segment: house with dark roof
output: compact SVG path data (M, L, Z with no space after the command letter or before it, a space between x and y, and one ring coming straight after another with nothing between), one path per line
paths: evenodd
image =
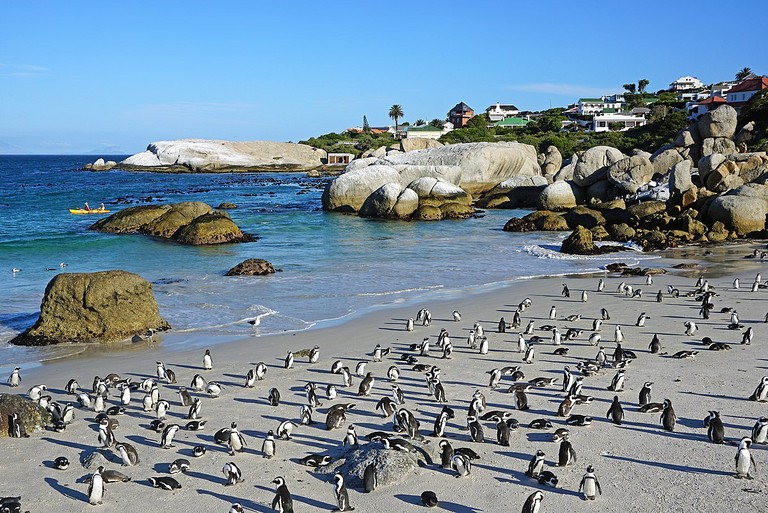
M519 114L519 110L514 104L500 104L498 101L496 104L488 107L485 112L488 116L490 122L498 122L508 118L517 116Z
M449 111L448 116L448 121L453 124L457 128L461 128L465 127L468 121L475 116L474 110L463 102L460 102Z
M738 110L742 108L752 96L765 89L768 88L768 77L763 76L747 78L728 90L726 97L727 103Z

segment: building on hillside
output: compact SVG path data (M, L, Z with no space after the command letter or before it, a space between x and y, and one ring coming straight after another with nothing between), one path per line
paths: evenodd
M493 123L504 120L504 119L516 116L519 114L519 109L515 106L511 104L500 104L498 101L496 104L488 107L485 112L488 116L490 122Z
M448 116L448 121L453 124L457 128L461 128L465 127L468 121L475 116L474 110L463 102L460 102L449 111Z
M389 133L394 135L395 134L395 130L394 126L389 126L385 127L371 127L370 129L372 134L380 134Z
M726 99L727 92L733 87L739 83L736 81L725 81L714 84L710 86L710 96L718 96Z
M685 104L688 115L688 119L692 120L696 120L704 114L726 103L726 99L719 96L711 96L700 101L689 102Z
M350 153L327 153L327 164L332 165L349 164L351 160L355 159L355 155Z
M420 126L407 126L406 138L414 139L415 138L432 139L438 140L443 134L448 132L444 128L432 126L433 125L424 125Z
M496 122L492 125L495 127L504 128L522 128L528 125L529 119L521 117L509 117Z
M678 96L678 100L684 102L696 102L701 101L711 96L711 91L707 89L697 91L683 91L679 92Z
M617 130L622 131L645 125L647 122L645 118L641 116L636 116L620 113L609 113L603 114L595 115L593 119L592 131L597 132L603 132L615 130L615 127L621 125Z
M613 112L620 110L624 104L623 96L619 95L613 95L597 98L580 98L578 104L578 113L581 115L593 115L602 113L607 109L613 109ZM620 99L622 101L616 101Z
M670 84L670 90L678 92L691 90L700 89L704 87L704 85L698 78L690 76L682 76Z
M742 81L728 90L726 97L727 103L738 110L742 108L752 96L768 87L768 77L762 76L749 78Z

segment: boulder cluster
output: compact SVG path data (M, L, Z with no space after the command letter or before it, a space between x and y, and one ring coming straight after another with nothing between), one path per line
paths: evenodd
M475 213L474 203L476 198L500 196L512 187L510 180L517 186L538 183L543 187L546 183L537 159L536 151L532 146L516 143L472 143L441 146L423 140L425 148L412 151L389 150L382 156L374 155L351 162L343 173L330 182L323 193L322 201L324 210L357 213L361 216L394 219L406 219L433 220L468 217ZM405 140L400 143L405 150L418 143Z
M127 208L98 221L91 226L91 230L120 234L140 233L189 245L204 245L252 241L253 237L242 232L226 213L214 210L211 206L201 202L182 202L184 203L157 205L148 205Z
M537 211L521 219L511 219L503 229L510 231L549 230L575 230L578 225L590 229L595 240L634 241L649 249L670 247L689 242L720 242L741 237L764 236L768 211L768 155L764 152L737 152L736 141L748 140L744 133L736 134L737 114L732 107L724 105L706 114L697 122L678 133L673 143L651 154L636 150L629 156L615 148L599 145L575 156L552 176L552 181L538 196Z

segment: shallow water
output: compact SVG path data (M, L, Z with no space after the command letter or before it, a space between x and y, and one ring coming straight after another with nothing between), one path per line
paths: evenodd
M5 300L0 311L0 348L2 361L36 361L48 352L61 353L63 348L39 350L10 347L6 341L35 322L46 284L57 273L125 269L150 280L162 314L179 333L247 336L297 330L359 314L372 307L456 295L504 285L521 278L598 270L605 263L619 260L629 262L657 257L633 252L596 257L571 257L556 252L565 233L506 233L500 229L510 217L525 215L525 211L487 211L483 217L434 223L385 222L320 211L320 198L325 181L301 174L181 174L78 171L93 156L0 156L0 212L4 221L0 226L0 294ZM207 247L187 247L138 235L112 235L88 231L97 215L69 215L68 208L81 207L85 200L93 207L103 201L113 212L131 205L185 201L204 201L214 206L226 200L239 206L228 213L244 231L260 237L257 242ZM283 271L267 277L224 277L225 271L247 258L264 258Z

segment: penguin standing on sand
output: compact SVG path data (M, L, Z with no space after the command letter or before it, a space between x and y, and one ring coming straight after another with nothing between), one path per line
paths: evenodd
M552 320L556 319L556 306L553 305L550 310L549 315L549 319Z
M754 468L756 472L756 465L753 457L749 449L752 443L751 439L747 437L741 439L735 458L736 472L736 478L740 479L744 478L748 479L752 479L750 472L750 468Z
M663 406L663 410L661 415L660 420L664 429L668 431L674 431L675 426L676 422L676 415L671 402L669 399L664 399Z
M344 478L339 472L334 475L334 492L338 509L338 511L353 511L355 508L350 505L349 497Z
M578 490L583 493L585 500L594 500L597 494L602 494L601 487L597 478L594 473L594 469L592 465L589 465L586 469L586 471L582 479Z
M88 490L89 503L93 505L103 504L104 486L104 482L101 474L104 470L104 466L99 466L93 474L92 474Z
M611 419L612 422L617 425L621 425L624 417L624 412L619 400L618 396L614 396L612 404L607 413L607 418Z
M545 453L538 449L536 453L529 463L526 475L533 478L537 478L543 469L544 467L544 459Z
M758 385L753 393L749 398L750 401L764 402L768 401L768 376L764 376L761 381Z
M284 361L284 368L287 369L291 369L293 368L294 358L295 360L294 354L292 351L288 351Z
M659 338L657 334L654 334L654 335L650 344L649 345L649 349L652 354L657 354L661 351L661 346Z
M203 357L203 369L206 370L212 370L212 359L211 354L209 349L206 349L206 350Z
M292 498L283 477L279 476L271 482L276 485L275 497L273 499L271 507L281 513L294 513L293 507Z
M558 457L558 466L564 467L575 463L577 459L575 450L574 450L572 445L567 436L560 442Z
M760 417L756 422L752 430L752 437L753 443L764 445L764 444L768 443L768 417Z
M639 406L645 405L651 402L651 393L653 382L645 382L639 394L639 400L638 402Z
M455 477L463 477L471 474L471 466L472 468L471 460L464 454L454 453L452 460L452 467L456 472Z
M280 393L278 389L274 387L269 389L268 396L268 401L271 406L279 406L280 400Z
M246 446L246 442L244 437L238 430L236 422L232 422L228 434L228 438L226 442L230 449L230 455L234 456L235 452L243 452Z
M585 302L584 303L588 302L588 294L586 290L583 290L582 293L581 298L581 302Z
M414 332L414 320L413 318L409 318L406 322L406 331L412 332L413 330Z
M8 379L7 381L10 386L13 387L17 387L20 385L21 381L20 371L20 367L15 367Z
M446 469L452 469L452 460L454 455L454 451L449 441L444 439L439 442L439 447L441 451L441 468Z
M742 344L750 345L752 343L753 337L753 329L750 325L744 333L742 339Z
M563 284L563 288L561 294L564 297L569 298L570 296L570 291L567 285L568 284Z
M597 292L601 292L604 290L605 284L604 280L601 277L598 282L597 289L596 287Z
M497 443L501 446L509 447L510 443L509 439L510 437L510 430L509 426L504 419L499 416L494 416L490 419L496 423L497 429Z
M122 466L134 466L140 464L140 459L136 448L126 442L116 443L115 448L120 454L122 461Z
M378 478L376 470L376 466L373 462L366 466L364 471L363 478L364 489L365 493L369 493L373 491L377 488L378 482Z
M478 420L477 416L467 416L467 422L470 433L471 440L474 442L483 443L484 441L484 435L482 426Z
M522 513L540 513L541 505L543 498L543 493L540 491L536 491L530 495L526 500L523 506Z
M320 353L320 349L318 345L315 345L310 351L308 357L308 361L310 364L314 364L318 362L319 360Z
M262 444L262 455L264 458L271 459L275 455L276 451L276 446L274 436L274 432L271 430L269 430L265 439Z
M223 466L222 471L227 480L226 486L234 485L243 481L241 469L233 462L228 462Z
M173 439L175 435L180 428L179 424L169 424L162 432L160 444L163 449L166 449L174 447L173 443Z
M372 373L368 372L365 377L360 383L358 392L357 396L369 396L373 387L375 382L375 378L374 378Z
M720 417L720 413L716 411L710 411L709 416L708 437L711 442L718 444L722 444L724 441L724 426L722 421Z
M359 441L358 436L355 430L355 425L349 425L345 436L342 442L342 445L345 446L355 447L359 446Z

